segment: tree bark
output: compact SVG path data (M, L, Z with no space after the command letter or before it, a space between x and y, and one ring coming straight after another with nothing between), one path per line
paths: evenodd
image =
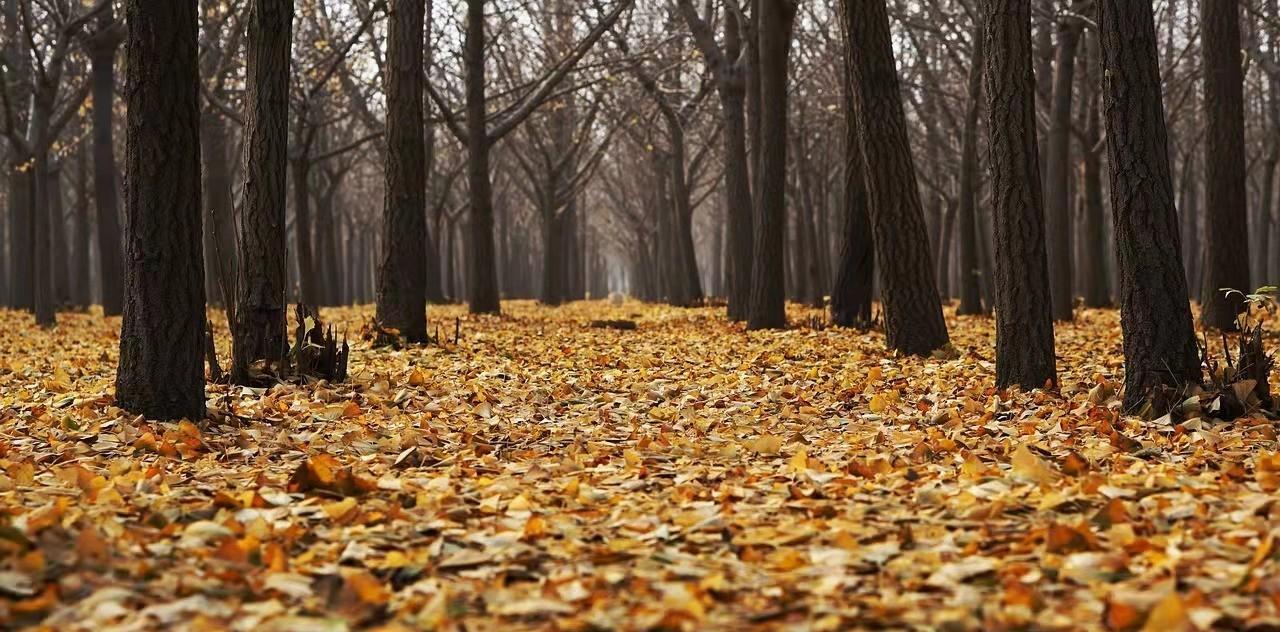
M109 5L99 17L98 28L88 41L88 53L91 61L92 131L94 173L94 196L96 209L99 275L104 316L121 315L123 308L123 283L124 269L117 181L117 170L114 151L113 110L115 94L115 56L123 37L121 26L113 19Z
M1101 139L1101 115L1098 90L1098 83L1101 77L1100 66L1101 62L1097 35L1091 32L1088 37L1088 71L1083 88L1087 93L1084 103L1088 109L1084 134L1082 167L1083 191L1083 225L1084 243L1089 248L1099 248L1106 243L1106 221L1104 212L1101 156L1104 149L1099 146ZM1108 264L1109 258L1092 251L1090 256L1081 257L1083 272L1084 302L1086 307L1097 308L1112 306Z
M748 329L777 329L786 327L784 253L786 214L788 63L793 25L797 8L793 0L759 0L760 17L758 26L761 145L759 168L756 177L756 208L754 228L754 259Z
M249 370L251 365L260 361L282 368L287 347L287 233L285 217L287 198L289 79L293 9L291 0L253 0L248 15L248 38L246 44L246 107L244 131L244 195L238 230L241 264L238 270L233 337L232 380L239 385L252 382Z
M1072 218L1070 185L1071 159L1070 154L1074 76L1079 37L1082 26L1075 17L1063 17L1057 25L1057 46L1050 107L1050 125L1044 175L1048 225L1049 296L1052 302L1052 315L1056 321L1069 321L1073 319Z
M204 390L205 304L201 250L198 30L198 3L194 0L128 0L124 6L128 26L126 95L128 108L126 135L126 236L125 301L115 399L121 408L156 419L202 419L205 412Z
M962 150L960 170L960 188L958 200L960 261L960 301L956 314L961 315L973 315L986 313L981 298L981 277L984 272L979 262L979 250L976 214L977 199L979 190L979 175L977 130L980 107L983 92L982 85L985 51L985 38L979 26L976 30L972 45L973 50L968 81L968 99L962 136Z
M427 342L426 299L426 269L422 253L427 238L425 210L426 204L426 183L422 167L427 161L424 131L423 83L424 5L422 0L392 0L386 80L388 111L383 232L384 248L378 278L377 320L385 326L397 329L410 342Z
M860 136L855 108L854 79L850 56L846 54L844 62L843 91L845 131L844 154L844 200L845 213L843 237L839 262L831 295L831 319L837 326L867 328L872 325L872 300L875 270L874 247L870 222ZM858 18L852 1L844 0L841 4L842 29L845 48L859 44L849 39Z
M493 194L490 170L490 152L493 144L488 132L486 119L487 115L485 66L485 29L484 0L467 0L467 17L463 61L465 70L467 143L468 159L467 171L470 199L470 264L468 272L470 284L469 311L474 314L499 313L501 308L495 265Z
M886 342L891 349L911 355L927 355L949 343L928 246L928 237L921 206L894 60L887 9L884 0L860 0L848 41L856 44L845 51L852 61L855 90L855 106L864 163L867 167L868 202L878 261L881 265L882 299L885 315Z
M987 48L985 66L989 144L995 236L995 295L997 388L1018 385L1027 390L1052 385L1056 380L1053 322L1049 296L1049 277L1045 240L1045 224L1037 148L1030 0L983 0L984 36Z
M1125 405L1133 409L1145 401L1153 389L1161 386L1182 387L1199 383L1202 374L1181 258L1177 211L1174 206L1152 4L1125 0L1100 0L1097 4L1103 66L1103 100L1110 172L1111 198L1120 280L1121 316L1125 362Z

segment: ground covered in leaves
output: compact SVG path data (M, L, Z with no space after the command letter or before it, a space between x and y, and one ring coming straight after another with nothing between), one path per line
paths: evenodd
M720 318L720 311L595 302L550 309L515 302L501 318L467 318L461 307L431 308L446 344L399 350L353 345L350 383L251 389L209 386L210 421L159 423L134 418L111 405L119 320L65 313L54 332L36 331L26 315L0 311L0 628L32 626L63 630L625 629L846 629L864 627L986 629L1276 629L1280 624L1280 467L1274 423L1257 416L1229 423L1146 421L1119 414L1120 340L1116 313L1090 310L1058 331L1062 393L994 393L991 319L950 317L955 349L927 360L885 356L882 336L835 329L748 333ZM324 312L354 336L371 309ZM634 330L591 327L592 320L634 320Z

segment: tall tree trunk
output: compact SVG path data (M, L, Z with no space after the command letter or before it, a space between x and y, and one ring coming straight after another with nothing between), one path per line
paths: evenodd
M1070 154L1074 76L1079 37L1082 26L1076 17L1064 17L1057 24L1057 46L1050 103L1050 127L1045 157L1045 199L1047 206L1050 297L1052 301L1052 312L1054 320L1069 321L1073 318L1072 248L1070 190Z
M1228 293L1223 290L1250 291L1247 221L1247 168L1245 157L1243 78L1238 0L1204 0L1201 4L1204 103L1206 116L1205 141L1205 259L1201 319L1205 326L1234 331L1237 327L1236 317L1245 308L1241 293Z
M924 221L893 55L887 8L884 0L860 0L851 25L849 41L857 44L845 50L852 60L855 90L855 106L867 179L868 200L878 262L882 267L881 277L885 322L886 341L890 348L911 355L927 355L949 343L940 301L933 279L927 231Z
M867 328L872 325L872 303L875 269L874 246L872 240L872 231L868 214L865 175L859 131L855 109L856 105L853 72L850 56L846 54L844 59L843 92L845 130L844 153L844 222L843 241L831 296L831 319L837 326ZM846 48L859 44L850 40L853 22L858 19L853 1L844 0L841 5L843 43Z
M422 165L427 161L424 131L423 85L424 5L422 0L392 0L386 83L388 109L383 232L384 251L378 274L377 320L384 325L397 329L410 342L427 342L426 298L426 269L421 255L426 238L426 183Z
M490 171L490 153L493 143L488 134L486 119L487 115L485 66L485 31L484 0L467 0L467 17L463 61L465 70L467 143L468 157L467 171L470 199L469 228L471 235L468 251L470 262L468 273L470 284L469 311L474 314L499 313L501 308L495 263L493 203L493 192Z
M287 235L285 212L287 197L289 78L293 9L291 0L253 0L248 16L246 76L247 93L244 132L244 199L238 235L241 257L236 290L232 378L238 385L251 382L250 366L260 360L282 368L287 344Z
M33 160L33 191L31 243L36 257L32 271L33 295L33 306L36 324L41 327L53 327L56 323L53 289L53 278L50 254L53 245L51 237L50 185L52 177L47 146L44 138L37 138L37 150ZM48 125L48 113L45 107L35 107L31 128L38 130L46 129Z
M1101 140L1101 115L1097 82L1101 79L1100 66L1101 62L1097 35L1091 32L1088 38L1089 69L1083 89L1088 92L1084 102L1088 108L1084 134L1082 165L1083 177L1083 224L1084 244L1093 249L1106 242L1106 221L1104 212L1101 157L1103 149L1098 146ZM1107 264L1110 258L1091 251L1090 256L1081 257L1083 269L1084 304L1090 308L1109 307L1111 303L1110 279Z
M1049 276L1045 243L1045 226L1037 147L1030 0L984 0L985 73L995 234L995 292L997 388L1018 385L1027 390L1056 383L1053 320L1047 293Z
M9 166L8 182L10 191L8 203L10 243L10 255L12 263L11 290L11 306L18 309L32 310L34 306L33 285L34 253L32 241L32 217L31 210L34 202L33 179L31 172L24 165L25 159L16 156Z
M71 260L67 236L63 182L63 165L59 159L50 163L48 177L48 207L50 238L50 254L52 305L55 310L67 308L71 301L70 267Z
M117 170L114 153L113 108L115 93L115 56L124 35L120 24L113 19L109 5L99 16L98 29L89 40L88 49L91 65L91 74L94 180L94 195L96 211L101 297L104 314L109 316L120 315L123 309L123 283L124 269L117 182Z
M233 300L239 265L233 216L231 157L227 127L222 115L210 107L203 112L201 136L202 148L204 210L205 214L204 247L207 297L211 304L227 307L229 298ZM233 296L223 297L223 287Z
M968 99L963 130L959 200L960 246L960 302L956 314L969 315L985 313L981 298L981 277L985 272L979 264L979 250L976 214L977 198L979 190L979 175L977 130L981 99L985 46L980 24L975 30L968 81Z
M738 59L741 52L741 34L737 17L725 20L725 57L733 63L723 69L718 86L725 123L723 131L727 208L729 258L728 275L728 319L735 321L745 321L749 313L753 260L754 218L746 135L747 68Z
M797 9L793 0L759 0L760 15L758 24L760 124L761 151L756 179L756 201L753 274L748 329L786 328L785 294L784 247L786 231L787 122L788 110L788 64L793 24Z
M75 221L74 264L72 272L73 290L73 303L80 308L85 308L92 304L92 292L90 271L91 267L91 222L89 213L90 193L88 150L83 143L77 149L75 155L75 204L74 211ZM0 234L0 242L4 236Z
M116 385L116 402L121 408L156 419L202 419L205 412L204 388L205 302L201 249L198 28L197 0L126 0L125 11L128 26L126 99L128 107L126 137L126 237L125 302Z
M1177 212L1174 205L1152 4L1122 0L1101 0L1097 5L1104 80L1103 102L1110 171L1111 199L1120 277L1121 317L1125 363L1125 405L1133 409L1149 398L1152 389L1163 385L1177 387L1200 383L1202 373L1181 259Z

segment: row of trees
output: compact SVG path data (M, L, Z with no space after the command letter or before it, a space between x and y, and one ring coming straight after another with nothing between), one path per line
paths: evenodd
M1076 295L1097 306L1121 298L1132 398L1158 383L1193 381L1189 288L1202 288L1205 324L1230 329L1241 304L1218 291L1269 275L1277 149L1272 135L1250 133L1244 111L1266 112L1264 132L1280 130L1276 26L1266 19L1269 0L1184 0L1153 7L1102 0L893 0L798 3L779 0L722 3L546 0L534 6L468 0L457 9L422 0L127 2L122 23L110 1L4 0L4 107L7 298L48 326L60 305L87 304L96 292L108 314L123 310L120 400L149 414L197 416L205 300L228 306L234 331L233 379L246 381L251 365L283 362L285 305L376 301L378 320L413 342L426 339L426 303L464 297L476 314L497 312L500 296L538 296L550 305L615 288L684 306L726 295L729 317L755 328L785 327L785 299L830 304L837 324L868 325L873 295L881 298L888 344L901 352L926 354L948 343L941 299L958 295L960 314L997 311L999 383L1039 386L1054 379L1052 322L1072 318ZM116 212L114 126L124 123L126 176L123 240ZM114 116L116 49L126 41L125 117ZM146 29L162 25L176 53L156 65ZM62 192L62 164L75 164L74 195ZM158 375L187 376L161 391L146 391Z

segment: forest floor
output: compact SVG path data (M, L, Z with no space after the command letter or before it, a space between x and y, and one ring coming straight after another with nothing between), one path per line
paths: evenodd
M0 628L39 625L52 630L222 629L299 631L357 629L779 629L920 628L1172 630L1280 626L1280 467L1274 423L1261 418L1175 425L1120 415L1113 395L1122 364L1118 318L1114 311L1083 311L1075 323L1057 327L1062 393L994 393L991 319L949 317L955 350L927 359L887 357L881 335L834 329L749 333L724 321L719 310L592 302L551 309L517 301L499 318L468 318L461 307L432 307L430 317L449 339L460 316L460 341L399 351L354 344L350 384L253 389L209 386L211 420L199 424L145 422L111 406L119 320L63 313L54 332L36 331L26 315L0 311ZM356 334L371 309L329 309L324 314ZM591 319L634 319L634 331L591 328ZM793 307L793 323L817 314Z

